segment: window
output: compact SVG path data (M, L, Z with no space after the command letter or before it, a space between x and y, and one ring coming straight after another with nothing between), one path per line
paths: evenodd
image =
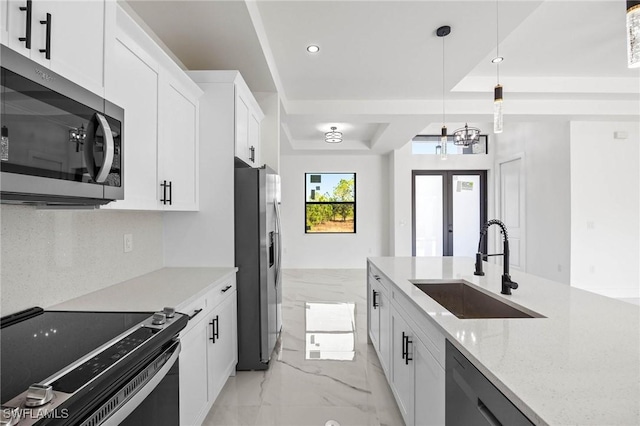
M355 173L305 173L305 233L356 233L356 226L355 177Z
M437 135L417 135L412 140L412 154L439 154L441 136ZM488 139L487 135L480 135L478 143L467 147L453 145L453 136L449 135L447 139L447 152L449 155L468 154L488 154Z

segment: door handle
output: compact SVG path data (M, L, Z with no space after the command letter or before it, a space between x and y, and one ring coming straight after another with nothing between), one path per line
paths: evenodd
M403 348L402 346L402 357L405 361L405 364L408 365L409 361L410 361L414 360L409 356L409 344L412 344L412 340L411 342L409 335L406 335L404 331L402 334L403 343L402 341Z
M19 8L22 11L26 11L26 26L25 37L19 37L19 41L25 42L25 46L27 49L31 49L31 39L32 27L31 29L32 21L32 0L27 0L26 5Z
M377 301L377 297L379 293L377 291L373 290L372 305L373 308L376 309L379 307L379 302Z
M108 123L105 117L99 113L95 113L93 117L89 122L87 126L85 146L84 152L86 169L93 180L98 183L103 183L110 173L115 151L115 146L112 132ZM104 142L103 143L103 155L102 164L97 169L95 163L94 151L97 144L97 134L98 128L102 128Z
M51 51L51 34L52 18L50 13L46 13L46 20L40 22L41 24L46 25L46 36L45 49L39 49L40 52L45 54L45 59L50 59Z

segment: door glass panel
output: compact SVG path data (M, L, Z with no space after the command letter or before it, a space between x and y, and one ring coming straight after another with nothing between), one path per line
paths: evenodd
M443 176L439 175L416 175L415 180L415 226L416 232L415 236L416 256L443 256Z
M453 256L465 256L472 257L476 254L480 230L480 175L452 175L452 200L453 220L452 224L453 234Z

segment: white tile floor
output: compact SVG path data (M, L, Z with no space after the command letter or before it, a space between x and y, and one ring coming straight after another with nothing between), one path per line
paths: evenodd
M257 425L326 426L398 426L404 424L372 346L367 343L366 326L366 271L362 270L285 270L283 274L283 328L281 341L272 358L270 369L263 372L238 372L236 376L230 378L204 422L205 426ZM311 309L320 309L323 305L307 305L314 302L342 302L355 304L355 315L341 315L355 321L354 333L345 332L341 325L340 344L332 353L316 350L327 346L326 340L332 336L307 333L306 324L320 324L307 312ZM316 359L329 355L349 358L352 349L356 349L352 360L343 361ZM318 327L326 326L335 330L336 324L321 323ZM307 348L307 341L312 334L315 343ZM354 345L345 344L350 338L354 335ZM340 305L350 313L354 310L347 305ZM310 348L314 359L306 359ZM336 305L323 306L334 310Z

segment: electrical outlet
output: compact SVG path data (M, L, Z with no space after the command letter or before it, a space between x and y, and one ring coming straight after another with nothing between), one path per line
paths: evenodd
M125 253L133 251L133 235L131 234L124 234L124 251Z

